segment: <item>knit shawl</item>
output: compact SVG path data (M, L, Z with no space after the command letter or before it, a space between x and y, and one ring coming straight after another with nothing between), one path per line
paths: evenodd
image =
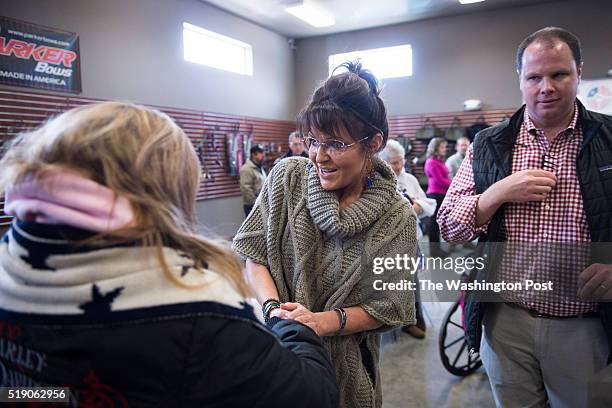
M374 278L389 282L415 279L405 270L387 270L381 275L373 275L373 258L378 257L394 257L398 254L414 256L416 249L416 217L408 202L396 190L396 179L391 169L378 158L374 159L375 178L373 186L365 188L359 200L340 210L336 193L323 189L313 163L303 158L288 158L278 163L271 172L253 210L240 228L234 240L234 248L242 257L250 259L267 267L277 287L281 302L298 302L314 312L328 311L338 307L360 306L384 325L378 330L343 336L330 336L322 338L334 364L341 394L341 407L379 407L383 404L378 365L381 332L402 324L414 324L414 294L409 291L373 291Z

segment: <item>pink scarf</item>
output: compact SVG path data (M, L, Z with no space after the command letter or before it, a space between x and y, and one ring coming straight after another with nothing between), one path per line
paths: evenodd
M63 170L48 173L37 180L28 180L10 187L6 191L5 213L24 221L32 221L42 223L67 225L98 232L109 232L128 225L134 221L134 215L129 201L124 197L119 196L110 189L91 180L75 172Z

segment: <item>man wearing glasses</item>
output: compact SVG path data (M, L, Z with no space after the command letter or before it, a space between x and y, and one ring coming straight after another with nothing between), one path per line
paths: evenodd
M303 157L308 158L308 154L306 150L301 136L298 131L293 131L289 136L289 151L281 158L292 157L296 157L300 156Z
M535 32L523 41L517 51L517 71L525 105L508 120L478 133L451 185L438 216L442 236L449 241L469 241L478 235L481 249L488 260L486 267L474 274L473 279L519 282L530 280L540 282L553 281L554 293L523 290L501 292L495 302L485 304L483 292L470 292L466 295L465 316L466 336L472 352L480 352L491 383L497 406L539 406L566 407L587 406L589 379L609 363L612 330L612 294L612 251L602 251L595 247L612 241L612 117L589 111L575 98L582 71L580 41L565 29L549 27ZM539 253L525 257L525 248L535 246ZM500 252L500 242L504 242L504 250ZM569 265L577 268L557 269Z

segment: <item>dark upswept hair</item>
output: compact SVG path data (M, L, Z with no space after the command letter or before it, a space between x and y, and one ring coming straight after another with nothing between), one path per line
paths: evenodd
M388 125L386 108L380 96L381 89L379 88L377 79L370 71L362 68L362 64L358 61L345 62L335 68L334 72L339 68L346 68L348 71L330 77L320 86L316 89L307 105L301 110L296 119L298 129L305 138L313 128L332 137L337 137L344 129L354 141L368 136L361 144L369 147L373 138L377 133L381 133L383 140L380 149L384 148L388 137Z
M522 70L522 59L526 48L534 42L541 42L552 47L556 41L560 41L568 45L571 51L577 67L579 68L582 62L582 56L580 40L572 33L565 29L557 27L547 27L534 32L522 41L517 50L516 59L516 64L517 72L520 74Z

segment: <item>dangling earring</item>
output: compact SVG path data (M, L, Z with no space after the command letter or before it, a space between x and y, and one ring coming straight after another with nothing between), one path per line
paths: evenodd
M364 180L364 186L365 188L369 188L373 186L374 185L375 175L376 175L373 167L373 163L371 157L368 157L366 164L366 174Z

